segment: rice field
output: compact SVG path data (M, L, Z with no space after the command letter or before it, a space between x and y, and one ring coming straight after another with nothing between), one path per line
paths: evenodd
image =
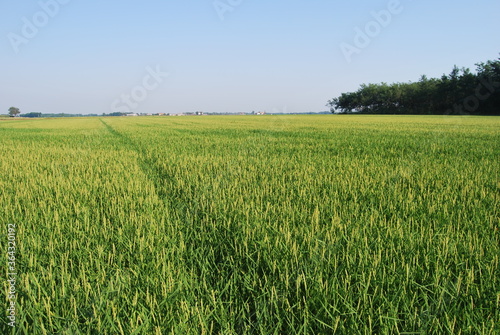
M143 117L0 120L0 218L3 231L4 271L7 275L8 226L15 225L16 253L16 295L15 328L4 311L0 333L10 334L500 334L500 117L484 117L316 115L308 116L265 116ZM4 308L6 312L10 301L5 293ZM9 283L4 279L4 291L9 292Z

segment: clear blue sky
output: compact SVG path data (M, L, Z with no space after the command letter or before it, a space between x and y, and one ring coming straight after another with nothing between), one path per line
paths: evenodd
M6 113L10 106L19 107L22 112L69 113L109 113L117 109L148 113L172 113L197 111L216 112L275 111L302 112L326 110L326 101L344 92L355 90L361 83L415 81L423 74L434 77L450 72L454 64L475 69L474 63L498 58L500 51L500 0L456 1L401 0L399 6L391 5L393 1L261 0L169 0L131 1L60 0L20 1L0 1L0 60L1 68L0 113ZM356 27L364 31L367 26L372 29L369 45L355 44ZM394 7L398 9L378 27L372 13ZM348 62L341 45L350 45L358 49ZM170 75L150 76L156 70Z

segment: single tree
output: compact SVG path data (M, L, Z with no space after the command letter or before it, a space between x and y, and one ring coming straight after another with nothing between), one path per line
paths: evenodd
M9 110L9 114L11 117L15 117L21 113L19 109L19 108L14 107L10 107Z

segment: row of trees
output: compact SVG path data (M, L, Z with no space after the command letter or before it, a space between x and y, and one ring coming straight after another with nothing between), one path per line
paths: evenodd
M500 115L500 59L477 64L477 68L475 74L466 68L459 69L456 65L449 75L444 75L440 78L427 78L424 74L418 82L386 84L363 84L356 92L344 93L340 96L329 101L327 105L332 113L396 114L445 114L468 115Z
M48 113L44 114L40 112L21 113L20 109L16 107L10 107L7 114L11 117L16 117L20 116L26 118L42 118L40 117L49 118L73 117L100 116L97 114L76 114L54 113ZM120 113L116 113L104 114L103 112L102 116L122 116L126 114Z

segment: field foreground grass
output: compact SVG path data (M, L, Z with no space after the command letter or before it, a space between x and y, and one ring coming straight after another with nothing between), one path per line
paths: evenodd
M7 255L7 225L16 225L16 328L10 327L6 312L0 327L1 334L500 334L500 177L500 118L486 117L320 116L149 117L18 120L0 120L0 218L4 234L1 244Z

